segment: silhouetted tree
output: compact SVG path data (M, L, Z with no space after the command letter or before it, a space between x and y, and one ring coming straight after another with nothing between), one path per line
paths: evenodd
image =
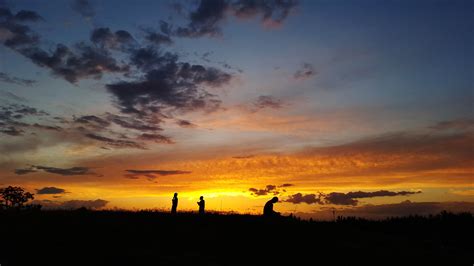
M3 209L3 207L8 209L11 208L22 208L27 201L34 199L34 195L30 192L26 192L23 188L19 187L7 186L9 187L4 188L0 188L0 197L2 198L1 205Z

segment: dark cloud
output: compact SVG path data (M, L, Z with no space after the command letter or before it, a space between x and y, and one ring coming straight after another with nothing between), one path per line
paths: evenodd
M474 130L474 119L457 119L459 120L445 121L439 122L436 124L430 127L431 129L440 130Z
M192 38L204 36L209 36L213 37L221 35L219 24L225 17L225 13L227 9L228 5L227 1L223 0L201 0L197 8L189 14L189 24L185 27L181 27L177 28L175 34L180 37L190 37Z
M22 136L27 128L34 128L45 129L49 130L53 128L48 126L36 124L32 125L25 123L22 119L33 116L34 117L48 116L49 114L41 110L29 106L16 104L9 104L11 105L0 106L0 133L12 136Z
M80 167L64 168L60 168L44 166L33 166L35 169L50 173L66 176L81 175L92 175L96 173L90 171L90 169L86 167Z
M32 11L20 11L15 15L7 8L0 8L0 41L2 41L5 46L9 47L18 51L21 53L21 50L37 45L39 41L39 37L36 33L31 30L29 26L24 24L29 22L28 17L39 17L39 15ZM17 16L26 18L24 19L16 19ZM28 15L23 15L27 13Z
M74 118L74 122L78 123L85 124L92 126L94 128L104 128L109 126L110 124L110 122L104 119L94 115L85 115L87 116L83 116L76 118Z
M336 192L332 192L327 194L321 193L317 194L308 194L304 195L300 193L295 194L290 196L286 201L295 204L303 203L312 204L324 204L345 205L356 206L360 202L356 199L365 198L379 197L396 196L406 196L421 193L421 191L414 192L410 191L402 191L396 192L384 190L378 190L380 191L369 192L365 192L361 191L344 193Z
M90 19L94 17L95 15L95 11L93 6L92 6L88 0L74 0L72 4L72 9L79 13L80 15L86 19Z
M0 89L0 97L3 97L8 99L11 100L18 102L27 102L27 100L26 99L11 92L7 91L1 91Z
M185 120L177 120L177 124L181 127L186 128L195 128L196 126L196 125L189 121Z
M138 138L139 140L150 141L157 143L170 144L174 144L174 141L169 137L159 134L142 133Z
M316 75L317 73L312 65L308 63L303 63L302 68L298 70L294 73L293 77L298 80L304 80L312 77Z
M21 10L14 15L8 8L4 7L0 7L0 18L4 19L5 21L16 22L36 22L42 20L44 20L40 15L33 11L25 10Z
M36 22L44 19L35 12L26 10L21 10L12 18L15 20L21 22Z
M91 42L99 46L103 49L105 48L112 49L129 49L137 42L130 33L124 30L120 30L113 32L108 28L97 28L92 31L90 38Z
M175 36L194 38L206 36L211 37L222 36L221 24L225 21L227 17L232 16L243 19L248 19L256 17L260 17L263 25L269 27L276 27L281 25L293 9L297 6L297 2L293 0L241 0L234 1L218 0L201 0L186 16L189 20L187 26L183 27L177 27L174 31L169 24L164 22L167 33L172 32ZM182 12L183 8L178 9Z
M61 188L53 187L44 187L40 189L36 189L36 194L62 194L66 193L66 190Z
M334 192L333 192L326 195L324 195L324 202L329 204L342 205L350 205L354 206L358 204L358 200L355 199L351 197L344 193Z
M32 167L21 169L15 169L15 174L20 175L22 175L37 172L44 172L65 176L86 175L94 175L96 174L89 169L91 168L85 167L78 167L64 168L60 168L45 166L35 165L30 166Z
M37 172L37 170L33 168L26 168L22 169L16 169L15 168L14 173L18 175L23 175L31 173Z
M278 186L279 187L287 187L294 186L294 184L286 183Z
M4 45L12 49L26 57L39 66L47 68L56 76L63 78L72 83L76 82L81 78L100 78L102 74L107 72L114 73L123 73L129 71L128 66L124 65L119 65L106 47L92 46L82 42L74 45L72 49L62 44L57 44L53 51L45 50L40 47L40 36L32 30L28 25L24 24L27 16L23 14L24 19L18 21L11 15L5 16L0 16L0 39ZM125 33L122 31L114 33L115 40L123 40ZM32 17L32 11L28 11L28 16Z
M125 73L129 71L129 67L126 65L121 65L115 60L107 49L95 46L91 46L85 43L79 43L75 45L73 50L62 44L58 44L55 50L51 53L45 51L37 47L33 47L19 50L20 53L29 58L35 63L40 66L49 68L54 75L61 77L70 82L74 83L83 78L89 78L100 79L104 73Z
M114 102L124 116L112 114L99 116L95 115L83 116L74 119L75 124L83 124L71 131L80 131L84 137L106 143L110 146L144 148L141 143L130 140L122 133L114 132L110 124L115 124L124 129L131 129L139 131L154 131L161 130L160 124L163 118L171 118L175 115L193 111L202 111L209 112L219 109L221 102L217 95L209 93L206 89L221 87L229 83L233 76L217 68L180 62L177 54L162 51L155 45L142 47L129 32L123 30L113 31L108 27L96 28L91 33L90 42L80 42L70 46L58 44L52 49L43 49L40 44L40 37L24 22L34 20L32 13L19 13L22 19L18 20L12 19L15 15L5 8L0 19L0 31L3 44L26 57L39 66L49 69L53 75L74 83L87 78L99 79L106 73L114 73L122 75L122 81L106 84L107 91L113 95ZM163 22L160 27L163 34L148 30L145 38L149 43L170 43L167 24ZM169 137L147 132L142 134L134 134L135 139L163 143L172 143ZM23 129L16 125L3 123L1 133L21 136ZM202 8L191 17L197 21L205 19L207 6ZM81 12L90 7L88 1L75 1L75 8ZM44 125L37 123L31 127L48 130L62 130L54 125ZM180 122L182 127L192 127L192 123ZM120 62L114 58L121 58ZM9 81L16 81L10 77Z
M163 129L161 128L155 124L147 123L141 120L131 117L121 116L108 113L107 112L106 119L109 121L118 125L122 127L122 128L133 129L140 131L158 131Z
M189 171L175 170L124 170L127 172L132 174L136 174L140 175L145 174L154 174L163 176L170 175L188 174L192 172Z
M268 185L263 189L249 188L249 190L251 193L251 195L258 196L262 196L270 194L275 195L277 195L281 193L277 190L277 186L273 185Z
M7 127L1 127L0 129L0 133L1 133L12 136L19 136L23 135L24 131L15 127L11 126ZM2 126L1 123L0 126Z
M145 149L145 147L140 143L134 141L128 140L119 139L115 139L99 135L92 133L86 133L84 136L91 139L101 142L102 142L110 146L117 148L132 148Z
M1 72L0 73L0 82L10 83L12 84L28 86L34 85L33 84L37 82L35 80L25 79L8 75L7 73Z
M36 123L32 125L32 127L40 129L49 130L57 131L61 131L63 129L60 127L56 126L44 125Z
M240 0L232 2L232 11L236 17L246 19L261 16L262 24L268 27L277 27L281 25L286 19L290 13L299 3L295 0L251 0Z
M275 109L279 109L283 107L283 104L281 100L276 98L272 96L266 95L262 95L258 97L254 103L255 108L260 109L268 108Z
M158 176L178 175L183 174L187 174L191 173L190 171L174 170L136 170L130 169L132 170L124 170L128 173L124 175L126 178L133 179L138 179L142 177L144 177L151 181L155 180Z
M220 105L221 101L214 95L206 91L202 86L215 87L220 87L228 83L232 76L215 68L210 67L206 68L200 65L192 65L188 63L180 63L177 56L169 53L162 54L151 47L137 49L133 54L131 60L134 65L140 69L146 70L146 73L142 79L134 81L123 81L116 83L108 84L107 89L115 96L117 104L123 113L133 114L141 116L148 116L162 112L165 110L173 110L182 112L200 110L212 111L217 109Z
M100 209L106 206L106 205L110 202L105 200L99 199L95 200L76 200L62 201L40 200L36 200L32 201L32 204L37 204L41 205L43 209L74 209L83 208L94 209Z
M318 195L314 194L308 194L304 195L301 193L297 193L293 195L289 195L288 199L286 200L285 201L285 202L289 202L295 204L305 203L308 204L313 204L317 203L322 204L321 198Z
M173 43L172 39L171 38L168 34L164 34L150 30L146 30L145 33L146 31L145 39L152 44L157 45L163 45L161 44L169 45ZM166 26L162 26L162 32L164 33L169 31L166 28Z
M255 157L255 155L241 155L239 156L234 156L231 158L238 159L247 159Z

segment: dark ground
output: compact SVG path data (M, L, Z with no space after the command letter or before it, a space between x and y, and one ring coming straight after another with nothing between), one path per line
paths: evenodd
M0 212L0 266L29 265L215 265L407 265L474 265L474 217L470 214L452 214L446 213L427 218L419 217L409 217L378 221L343 219L336 222L309 222L292 218L270 219L247 215L227 215L209 214L203 217L187 213L174 216L164 213L145 211L137 212L98 211L77 210L73 211L44 211Z

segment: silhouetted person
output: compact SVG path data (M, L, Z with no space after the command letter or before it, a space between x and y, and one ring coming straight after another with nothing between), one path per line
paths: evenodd
M172 200L172 207L171 212L172 214L176 214L177 210L178 200L178 193L174 193L174 196Z
M278 202L279 199L276 197L274 197L266 203L264 207L263 214L264 216L269 217L279 216L280 214L279 212L275 212L273 209L273 204Z
M200 196L200 201L196 203L199 205L199 214L204 214L205 212L205 199L204 201L203 196Z

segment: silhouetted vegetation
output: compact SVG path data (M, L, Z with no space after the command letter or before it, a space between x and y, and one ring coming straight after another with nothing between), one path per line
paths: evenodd
M34 200L34 196L31 192L26 192L23 188L19 187L9 186L4 188L0 188L0 209L21 209L25 207L25 203L26 203L30 200Z
M406 265L418 262L422 265L472 265L474 245L474 219L471 213L454 214L445 212L427 217L417 216L402 217L376 221L350 217L340 217L334 221L309 221L291 217L278 217L272 218L250 215L207 213L203 215L179 212L173 215L168 212L148 211L94 211L81 209L75 210L0 212L0 262L2 266L21 265L210 265L354 265L360 264L393 265Z

